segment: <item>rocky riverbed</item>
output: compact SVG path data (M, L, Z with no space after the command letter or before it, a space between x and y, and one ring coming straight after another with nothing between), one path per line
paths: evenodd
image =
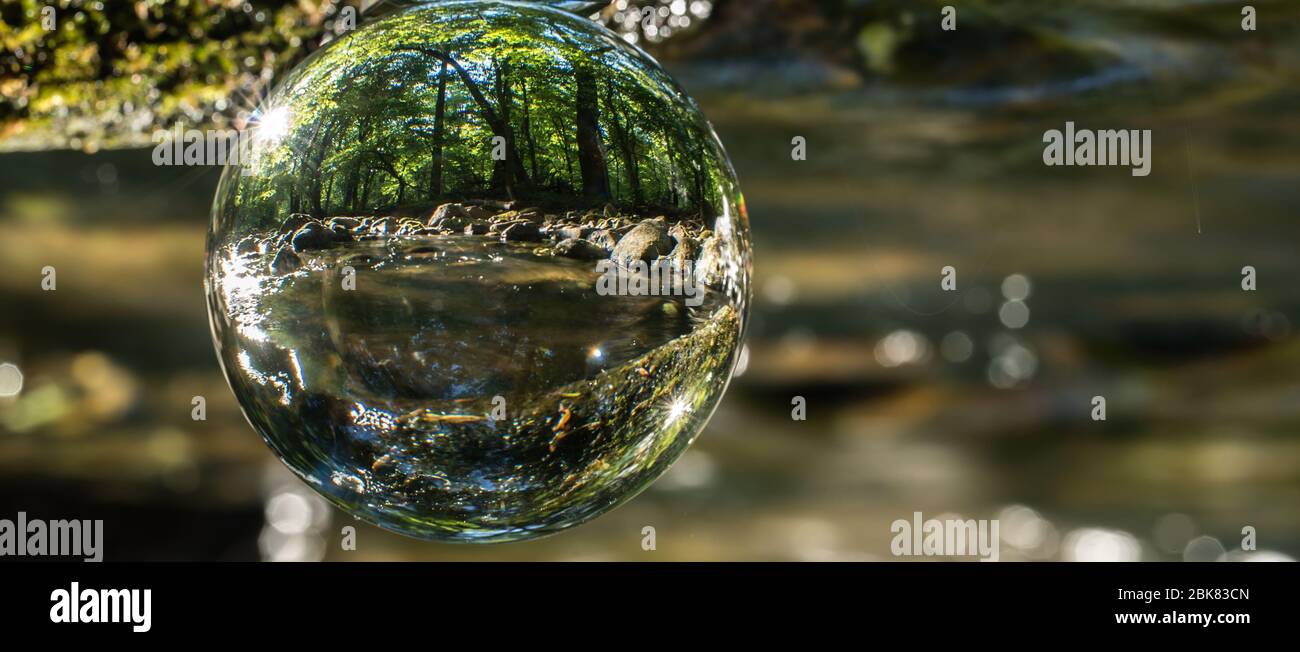
M390 216L339 216L319 219L303 213L292 214L270 233L246 236L236 244L236 254L270 254L269 272L288 273L302 267L304 255L354 242L460 235L504 242L536 244L534 254L590 261L609 259L626 265L634 261L667 261L691 268L699 281L706 284L715 279L724 256L722 243L700 217L670 218L664 215L648 218L625 215L609 204L603 210L552 212L530 207L515 208L514 202L487 202L479 203L445 203L416 217Z

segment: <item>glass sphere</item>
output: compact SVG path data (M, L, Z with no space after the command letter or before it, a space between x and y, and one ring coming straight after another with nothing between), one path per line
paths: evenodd
M630 499L666 470L699 434L729 382L746 322L750 254L748 220L737 180L721 144L693 100L646 54L590 20L542 4L483 0L424 3L378 18L325 45L288 74L251 117L237 161L226 167L215 197L207 248L206 287L213 335L222 368L248 420L290 469L340 508L390 530L425 539L467 542L506 541L546 535L586 521Z

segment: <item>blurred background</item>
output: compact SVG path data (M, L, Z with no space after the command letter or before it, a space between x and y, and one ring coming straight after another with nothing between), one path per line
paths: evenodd
M890 560L891 522L912 517L1001 519L1002 560L1290 560L1300 553L1300 274L1297 193L1300 181L1300 3L1253 2L1258 28L1243 31L1242 2L1081 0L1067 3L894 0L618 0L597 17L658 57L702 105L734 160L748 203L756 261L748 342L731 389L704 434L667 475L630 503L589 524L541 541L478 547L428 544L380 531L329 507L286 471L243 418L219 371L208 331L201 277L206 221L219 169L153 166L149 134L174 122L226 126L334 27L342 7L325 2L42 3L5 0L0 15L0 364L0 475L0 518L103 518L108 560ZM1123 167L1049 168L1042 164L1042 134L1069 121L1086 128L1153 130L1152 173L1135 178ZM38 25L44 5L55 5L62 22L53 34ZM1093 396L1107 397L1107 421L1091 420ZM357 527L357 550L341 550L340 530ZM206 397L207 421L191 420L193 396ZM1241 552L1242 528L1256 530L1258 551ZM957 292L940 289L941 269L956 269ZM57 291L42 291L43 267L57 268ZM641 550L643 527L656 528L657 550ZM956 31L942 30L943 5L955 8ZM1257 270L1257 290L1242 290L1244 266ZM807 399L807 419L790 418L795 396ZM806 138L807 160L791 160L794 138Z

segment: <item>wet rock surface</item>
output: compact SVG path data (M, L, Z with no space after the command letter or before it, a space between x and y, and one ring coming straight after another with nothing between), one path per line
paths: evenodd
M536 225L529 222L517 222L506 228L502 233L502 238L507 241L534 242L542 241L542 235L539 228Z
M554 249L556 255L583 260L595 260L604 258L606 254L604 250L598 246L588 241L580 239L566 239L557 244Z
M292 272L298 269L302 264L300 259L292 250L290 246L281 246L271 263L271 270L278 274L283 274Z
M305 224L295 232L292 238L292 247L295 252L318 250L329 247L335 240L335 232L319 222L312 221Z
M656 219L644 222L636 226L626 233L618 242L611 257L617 262L624 265L637 260L651 261L661 256L667 255L672 251L673 242L668 236L664 223Z

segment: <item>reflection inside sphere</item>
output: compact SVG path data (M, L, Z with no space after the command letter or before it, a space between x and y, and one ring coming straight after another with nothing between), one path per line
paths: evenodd
M748 300L749 248L744 202L721 144L692 100L646 54L589 20L542 5L477 1L428 3L388 15L326 45L292 72L253 115L250 150L225 171L215 199L207 262L208 299L214 336L225 374L250 421L291 469L334 503L379 525L414 536L451 541L500 541L544 535L585 521L632 497L666 469L698 434L723 393L738 351Z

